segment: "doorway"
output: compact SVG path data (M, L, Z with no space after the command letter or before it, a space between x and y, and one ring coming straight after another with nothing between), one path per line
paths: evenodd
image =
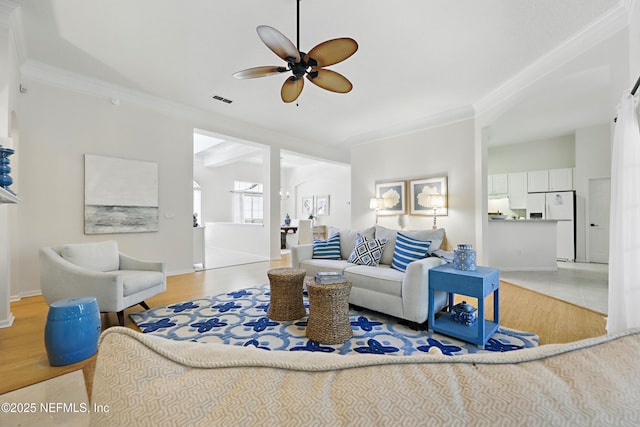
M595 263L608 263L609 259L609 228L610 206L610 178L599 178L595 179L589 179L588 218L588 261Z

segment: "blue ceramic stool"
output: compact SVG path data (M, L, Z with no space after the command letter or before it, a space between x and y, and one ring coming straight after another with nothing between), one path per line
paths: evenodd
M45 344L50 365L59 366L75 363L91 356L97 352L98 340L101 330L101 319L96 297L82 297L80 298L72 298L56 301L50 305L45 330Z

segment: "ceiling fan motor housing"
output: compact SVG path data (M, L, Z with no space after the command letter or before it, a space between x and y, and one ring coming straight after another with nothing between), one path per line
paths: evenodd
M309 68L317 65L317 61L312 58L306 58L306 52L299 52L301 58L300 62L295 62L295 58L291 57L286 57L289 64L289 67L296 79L303 78L308 72Z

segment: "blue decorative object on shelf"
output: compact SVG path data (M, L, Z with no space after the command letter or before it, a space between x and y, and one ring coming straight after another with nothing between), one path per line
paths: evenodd
M54 302L50 306L45 327L45 345L50 365L55 366L61 366L71 364L86 359L97 352L98 340L101 330L101 319L96 297L82 297L65 299Z
M454 252L453 267L458 270L472 271L476 271L476 252L471 245L467 244L458 244L457 248Z
M284 221L284 225L286 226L290 226L291 222L291 219L288 213L285 216Z
M10 191L9 186L13 183L13 179L10 177L9 173L11 172L9 156L14 154L14 150L0 146L0 187Z
M477 309L474 307L466 303L466 301L462 301L462 302L453 306L451 310L452 313L451 318L454 322L462 324L466 326L472 326L476 323L477 317Z

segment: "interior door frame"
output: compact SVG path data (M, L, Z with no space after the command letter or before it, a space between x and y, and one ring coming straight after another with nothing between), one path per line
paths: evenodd
M591 232L590 228L592 212L591 214L591 194L592 182L599 181L608 180L610 183L611 177L596 177L594 178L589 178L587 185L587 193L588 197L587 202L585 207L586 215L586 220L585 224L586 228L586 260L588 263L593 262L591 258ZM610 209L610 205L609 203L605 205L607 209ZM609 225L606 227L609 228ZM610 228L609 231L610 234Z

